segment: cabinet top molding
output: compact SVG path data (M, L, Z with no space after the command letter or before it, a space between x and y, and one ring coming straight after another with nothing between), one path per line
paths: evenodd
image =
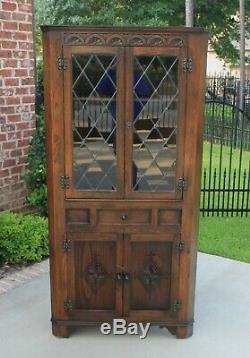
M205 29L198 27L186 27L182 26L174 27L161 27L139 26L126 26L94 25L67 25L63 26L57 25L59 26L51 25L42 25L41 28L42 32L54 31L69 32L87 32L92 33L90 32L107 33L136 33L134 34L141 33L149 34L156 33L208 33Z
M186 46L186 37L188 33L206 33L203 29L199 28L171 27L123 27L101 26L42 26L42 32L57 31L62 33L63 44L71 46L80 46L84 45L93 46L147 46L151 47L158 46L181 47Z

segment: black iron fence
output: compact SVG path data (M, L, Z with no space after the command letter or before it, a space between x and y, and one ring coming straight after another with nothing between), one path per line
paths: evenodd
M226 76L222 77L208 77L207 79L204 136L203 169L202 176L201 199L201 213L208 216L213 215L247 216L250 211L249 195L250 189L250 79L247 79L244 94L244 105L241 111L239 107L239 79L231 76Z

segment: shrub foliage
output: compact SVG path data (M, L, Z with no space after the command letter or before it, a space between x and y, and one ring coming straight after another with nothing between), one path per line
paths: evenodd
M28 204L35 208L36 211L45 216L47 215L47 196L46 173L46 164L45 141L44 114L44 111L40 111L37 115L37 125L36 130L32 139L30 148L28 156L28 169L24 176L24 179L30 192L26 200Z
M0 263L16 263L20 264L29 263L41 260L49 255L48 232L48 226L47 219L38 216L17 214L8 212L0 213Z

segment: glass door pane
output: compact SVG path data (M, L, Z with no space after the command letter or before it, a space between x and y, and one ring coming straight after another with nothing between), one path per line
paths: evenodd
M135 192L174 192L176 188L176 160L177 116L177 111L179 98L178 79L178 57L165 55L155 55L151 56L143 55L134 56L133 71L133 119L132 180L132 190Z
M113 54L86 54L72 53L72 114L73 118L72 125L73 147L73 182L74 190L81 191L117 191L117 156L116 151L117 113L117 56Z

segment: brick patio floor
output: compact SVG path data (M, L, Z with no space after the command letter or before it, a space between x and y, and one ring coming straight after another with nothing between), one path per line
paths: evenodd
M6 275L4 278L0 279L0 295L5 293L14 288L24 283L41 274L49 271L49 259L47 259L43 261L42 262L31 265L19 270L17 270Z

